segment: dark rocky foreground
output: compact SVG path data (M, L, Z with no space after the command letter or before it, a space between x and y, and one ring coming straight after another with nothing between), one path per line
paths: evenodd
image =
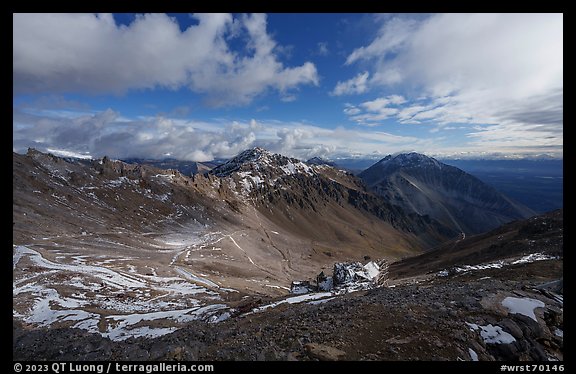
M563 305L550 291L563 292L557 284L540 289L535 288L562 277L562 260L548 260L528 264L514 265L500 269L490 269L446 277L416 278L392 288L381 288L344 295L323 303L284 305L259 313L239 316L217 324L194 322L171 334L154 339L140 338L117 342L75 329L30 330L15 322L13 326L13 360L471 360L471 349L477 354L479 360L563 360L563 338L558 336L563 327ZM510 314L500 301L507 296L520 298L527 297L542 301L546 307L535 309L538 322L520 314ZM467 323L483 326L492 325L513 336L515 341L510 344L487 344L478 330L471 329Z

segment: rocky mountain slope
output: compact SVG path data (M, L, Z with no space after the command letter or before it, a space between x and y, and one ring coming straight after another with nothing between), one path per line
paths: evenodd
M386 157L358 175L366 184L369 190L407 211L429 216L447 226L465 234L476 234L490 230L510 221L529 217L536 214L528 208L512 200L473 176L455 167L444 164L432 158L416 153L410 153Z
M366 191L361 181L350 173L325 165L312 165L258 148L254 148L241 153L236 157L210 171L210 174L221 178L228 194L250 200L260 213L278 226L317 241L325 241L334 247L361 245L357 249L380 247L402 255L406 248L415 247L425 248L433 243L438 243L455 234L455 232L426 217L405 211ZM393 231L417 237L419 241L401 242L394 239ZM366 253L366 255L379 255L376 253Z
M457 250L437 249L433 273L420 266L432 253L423 255L421 261L404 260L390 266L391 279L386 286L337 296L303 297L300 303L273 303L274 307L247 309L244 313L215 324L192 320L174 333L152 339L130 338L124 341L115 341L77 329L53 329L29 330L18 322L14 324L13 352L15 360L35 359L58 360L225 360L369 360L534 361L563 360L563 268L562 264L563 232L562 211L514 223L492 233L465 239L457 243ZM442 273L436 270L446 266L489 265L502 258L511 260L498 266L477 266L466 271ZM502 246L495 255L485 253L490 236L496 243L502 235L516 244ZM271 301L252 299L252 307ZM474 252L481 252L477 262L472 261ZM412 266L417 266L415 271L406 273ZM535 253L549 256L536 258Z
M423 254L396 262L390 266L389 273L392 278L404 278L418 275L433 274L443 271L447 273L456 273L469 271L490 264L492 268L502 268L523 257L527 261L550 258L563 257L563 210L557 210L545 214L532 217L526 220L516 221L504 225L498 228L482 234L467 237L463 240L458 239L447 242Z
M85 360L162 359L191 360L233 359L266 360L402 360L406 359L487 360L532 360L563 359L562 258L563 239L561 211L511 224L486 235L460 237L431 218L406 211L365 190L362 182L350 174L326 165L311 165L257 148L244 152L205 175L185 176L180 172L107 159L84 161L65 159L31 150L25 155L13 154L13 359ZM389 273L374 274L377 283L290 296L288 288L293 280L312 279L322 271L327 275L341 261L365 263L370 258L377 261L359 267L372 274L375 263L382 265L403 258L387 267ZM412 258L433 245L431 252Z
M177 171L160 169L148 165L130 164L105 158L91 161L68 160L31 150L25 155L13 154L13 315L27 326L76 327L120 341L133 336L158 336L174 331L183 323L195 320L219 321L229 317L238 302L247 296L268 297L286 295L292 280L310 278L339 261L360 261L367 257L392 260L415 254L454 235L450 230L425 217L406 213L365 191L359 181L351 175L328 166L313 166L259 149L244 152L206 175L185 176Z

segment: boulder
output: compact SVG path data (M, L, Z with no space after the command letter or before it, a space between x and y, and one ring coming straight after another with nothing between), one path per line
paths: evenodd
M335 286L339 286L357 282L360 280L366 281L370 280L364 269L362 265L358 262L353 262L351 263L335 263L333 270L333 278Z
M369 261L365 266L358 262L344 263L335 263L333 272L334 284L336 286L344 285L354 283L374 283L380 274L380 268L379 264L373 261Z
M295 294L304 294L316 291L315 286L311 285L309 281L293 281L291 284L290 293Z
M333 277L326 276L323 271L316 277L318 291L331 291L333 288Z
M321 361L338 361L344 359L347 353L334 347L316 343L309 343L305 345L305 347L308 354L311 358L315 358Z
M522 330L515 322L508 318L506 318L497 323L503 328L503 330L511 334L515 339L519 340L523 338L523 334Z

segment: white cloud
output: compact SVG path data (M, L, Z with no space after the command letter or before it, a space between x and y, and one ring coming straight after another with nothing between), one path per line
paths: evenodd
M345 114L350 116L361 113L361 110L353 105L349 103L347 103L345 104L345 108L343 111Z
M158 116L154 117L131 119L122 117L119 113L110 109L99 113L67 112L61 115L56 111L32 111L28 108L23 111L14 109L13 136L13 149L18 152L25 152L27 147L33 147L43 151L50 149L63 153L89 155L96 157L107 155L114 158L140 157L145 158L164 158L168 154L176 159L201 161L230 157L250 147L259 146L290 156L306 159L315 156L333 157L354 154L384 154L418 146L425 148L434 139L419 139L414 137L393 135L382 131L368 131L364 129L347 129L340 127L329 129L318 126L296 122L268 121L231 122L217 121L204 122Z
M321 56L326 56L329 54L328 43L326 42L318 42L317 45L318 49L317 54Z
M347 64L362 61L371 62L374 71L369 84L375 86L390 86L397 82L408 83L417 86L427 95L438 97L456 94L496 94L497 98L521 99L562 87L563 73L563 14L438 14L419 22L398 17L385 21L374 41L367 46L356 49L348 57ZM397 75L397 79L386 78L391 74Z
M397 95L393 95L383 98L379 98L372 101L365 102L359 105L369 111L374 112L379 112L385 109L389 109L389 105L397 105L405 103L406 101L403 96Z
M469 124L471 146L505 148L509 151L515 147L527 149L531 144L534 150L543 147L550 149L556 145L556 154L562 150L563 116L563 14L437 14L422 20L411 19L406 16L384 18L378 34L370 44L356 49L347 57L347 64L361 64L363 69L369 68L370 78L366 83L366 91L377 88L388 95L355 105L347 105L344 110L351 119L363 125L380 125L379 121L391 117L404 124L427 124L435 126L434 131L441 130L451 123ZM406 101L395 103L387 101L390 94L402 94ZM477 131L472 129L472 125L484 125Z
M391 95L386 97L378 98L374 100L361 103L357 107L350 104L345 105L344 113L348 115L350 119L361 125L372 126L377 126L381 124L379 122L399 115L400 109L398 106L406 102L405 98L399 95Z
M280 97L280 100L284 102L292 102L297 100L297 97L295 95L285 94Z
M367 85L369 74L368 72L364 72L359 74L355 77L349 80L341 82L339 81L334 89L330 94L337 96L353 94L360 94L366 92L368 88Z
M132 89L176 88L185 87L206 95L207 104L215 106L246 104L269 89L276 90L282 94L303 84L318 84L318 75L314 63L306 62L300 66L286 67L279 60L276 50L278 46L266 31L266 16L261 14L245 15L236 19L228 14L200 14L192 16L199 23L181 31L176 20L164 14L149 14L137 16L134 22L126 26L115 24L112 14L13 14L13 79L15 92L41 92L60 93L65 92L122 93ZM241 50L231 50L231 39L246 41Z
M472 140L469 145L481 148L497 148L501 151L506 151L519 153L526 151L533 153L562 154L563 142L562 131L543 125L531 125L512 123L507 124L493 125L479 128L467 135Z
M376 58L383 59L387 57L387 55L395 52L404 46L409 40L417 25L416 21L410 19L396 18L386 21L380 29L377 36L374 41L367 46L358 48L351 53L346 60L346 64L351 64L359 60Z

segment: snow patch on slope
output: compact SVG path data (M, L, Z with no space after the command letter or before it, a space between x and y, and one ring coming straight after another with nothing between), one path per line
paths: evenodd
M306 294L298 296L290 297L276 302L260 307L253 309L252 312L259 312L263 311L267 309L276 307L279 305L287 303L290 304L301 303L306 301L322 299L327 298L333 296L332 292L325 292L321 293L314 293Z
M537 319L534 313L534 309L539 307L541 308L546 306L542 301L530 298L525 298L507 297L502 301L502 305L508 309L510 313L517 314L521 314L526 316L532 319L537 322Z
M186 271L181 271L183 277L159 277L154 270L150 275L139 274L137 267L117 259L93 260L93 265L87 265L88 256L79 256L73 252L58 258L74 261L70 263L60 263L45 259L41 253L26 246L15 246L13 256L14 273L13 288L13 316L29 323L44 327L55 325L82 329L118 340L141 336L151 337L163 335L174 331L179 327L174 324L200 319L212 322L219 322L229 317L228 308L225 304L204 304L203 300L220 299L219 295L198 284L217 287L215 283ZM203 294L203 299L192 298L189 296ZM130 275L123 273L119 268L127 268ZM30 265L36 267L34 272L27 271ZM115 266L115 270L104 266ZM156 321L160 321L161 328Z
M558 257L545 254L541 253L534 253L522 257L518 259L505 259L487 263L472 265L462 265L451 269L457 273L466 273L471 271L475 271L491 269L499 269L507 266L534 262L539 261L547 260L558 259ZM437 276L442 277L448 276L450 273L448 269L443 269L437 273Z
M512 335L506 332L499 326L494 326L490 324L486 326L479 326L481 330L480 333L481 337L483 338L485 343L492 344L509 344L515 342L516 340Z

